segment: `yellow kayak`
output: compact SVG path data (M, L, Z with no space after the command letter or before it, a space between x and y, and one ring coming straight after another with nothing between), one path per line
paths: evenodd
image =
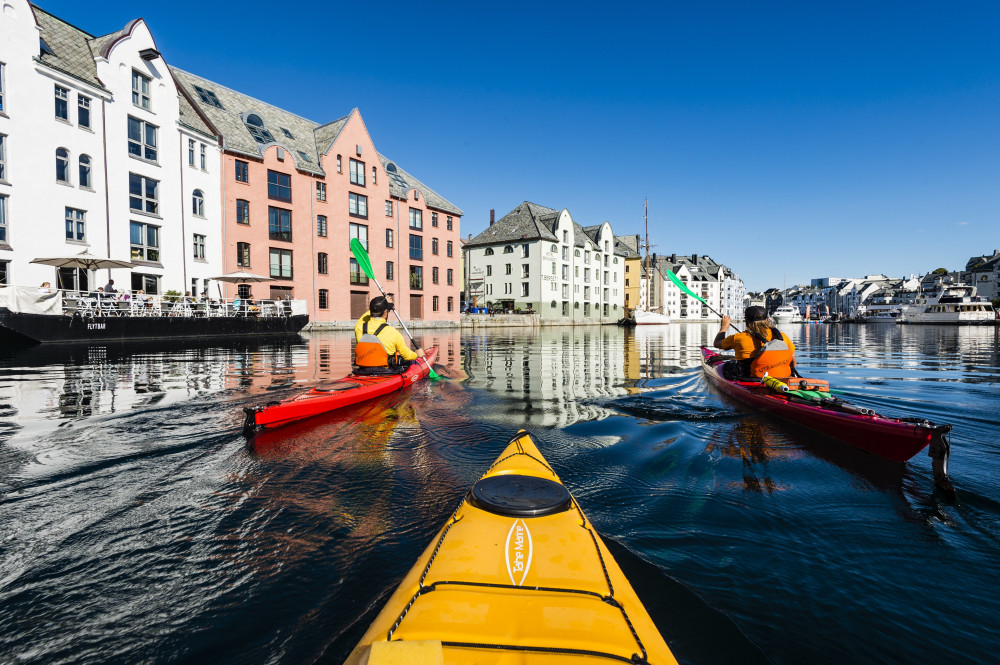
M591 661L666 664L677 662L622 572L580 508L542 456L528 433L522 429L471 491L411 569L346 661L350 664L501 663L505 665Z

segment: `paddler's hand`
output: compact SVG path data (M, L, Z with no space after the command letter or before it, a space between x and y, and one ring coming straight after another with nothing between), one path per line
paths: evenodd
M421 348L417 348L416 351L417 356L423 358L421 357L425 357L425 354L423 349Z
M721 319L721 326L720 333L725 334L730 326L732 321L728 315L723 315Z

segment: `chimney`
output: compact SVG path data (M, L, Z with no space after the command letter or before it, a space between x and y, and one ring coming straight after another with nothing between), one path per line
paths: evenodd
M698 255L696 254L692 254L691 257L691 261L696 264L698 259Z
M671 254L670 261L672 264L676 264L676 254Z
M488 225L493 226L495 222L495 209L491 209L490 212L490 221Z

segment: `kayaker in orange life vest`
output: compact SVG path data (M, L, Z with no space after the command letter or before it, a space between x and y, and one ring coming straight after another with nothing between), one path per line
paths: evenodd
M390 374L401 373L416 359L424 356L423 348L418 348L415 352L410 349L404 336L386 322L386 316L393 308L393 304L384 297L379 296L370 300L369 311L360 317L355 326L356 345L355 354L356 374Z
M731 318L727 316L722 317L720 330L712 344L717 348L735 351L736 363L741 377L754 379L763 377L765 373L772 377L781 379L791 377L794 373L796 362L794 354L795 346L787 336L776 329L771 323L764 307L750 306L745 309L745 321L747 330L727 337L726 333L731 323Z

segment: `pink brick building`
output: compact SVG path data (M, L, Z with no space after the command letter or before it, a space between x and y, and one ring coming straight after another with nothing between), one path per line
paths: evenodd
M312 322L349 323L366 310L368 301L379 292L355 263L348 244L353 237L366 244L375 275L386 291L394 295L398 313L406 320L458 321L461 284L460 218L463 212L377 150L357 109L324 126L175 68L174 76L193 101L200 115L223 139L223 166L221 179L223 272L242 270L273 277L274 281L240 287L259 299L288 297L307 300ZM236 287L229 284L227 298L236 294Z

